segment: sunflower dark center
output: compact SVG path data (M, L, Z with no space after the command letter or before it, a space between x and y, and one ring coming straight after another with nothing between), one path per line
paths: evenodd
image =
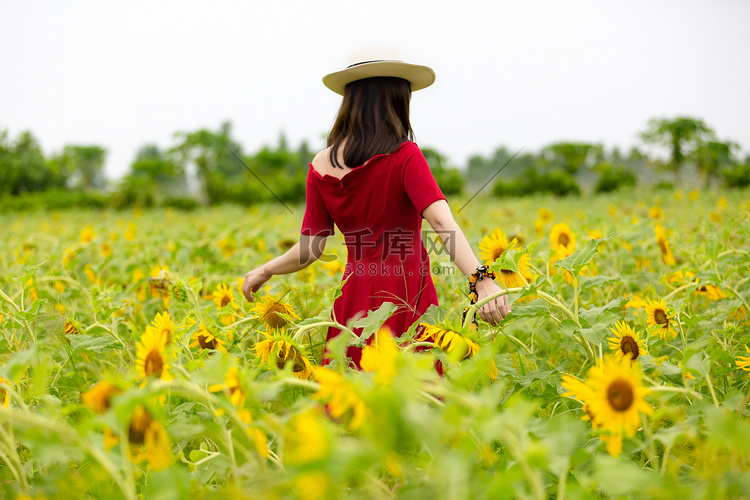
M145 358L144 363L144 369L146 376L152 376L157 377L161 376L164 364L163 359L161 355L158 350L152 349Z
M294 362L292 369L293 372L297 373L303 371L305 368L304 364L301 359L301 357L296 350L292 347L289 351L288 355L281 354L281 349L277 355L276 364L279 369L283 369L287 361L291 358Z
M281 317L278 313L287 313L286 308L281 304L277 302L272 305L267 311L265 316L265 320L268 325L272 328L280 328L286 325L286 320Z
M570 241L569 237L567 234L563 233L559 235L558 240L558 244L564 247L567 247Z
M637 341L632 337L628 336L624 336L621 341L620 347L623 354L628 355L628 353L633 361L639 357L639 349Z
M140 445L144 444L145 440L145 435L151 423L151 418L146 411L141 412L136 412L132 418L128 430L128 438L131 444Z
M630 408L633 403L634 397L633 387L626 380L618 379L611 382L607 391L607 398L610 405L614 410L622 412Z
M669 249L668 249L666 240L662 239L659 239L658 242L660 248L661 254L665 255L669 253Z
M226 294L222 296L221 303L221 307L225 307L227 305L231 302L231 298L227 295Z
M668 325L669 321L668 317L666 313L663 309L658 309L654 310L654 319L657 324L664 325Z
M211 336L211 340L209 341L207 336L203 335L199 335L198 340L199 346L203 349L215 350L217 346L217 342L215 337Z

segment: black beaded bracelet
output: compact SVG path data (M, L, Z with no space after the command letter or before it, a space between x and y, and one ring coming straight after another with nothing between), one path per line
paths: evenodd
M478 299L478 295L476 289L476 283L486 277L494 280L498 277L496 271L491 271L488 265L480 265L468 278L469 292L470 304L472 305L476 303ZM464 321L469 308L465 306L462 319L462 325ZM475 326L479 326L475 314L472 322Z

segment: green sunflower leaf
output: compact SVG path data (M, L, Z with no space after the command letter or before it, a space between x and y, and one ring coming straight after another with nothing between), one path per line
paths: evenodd
M582 268L591 262L591 261L598 252L598 246L609 239L613 235L611 234L605 237L588 241L584 248L576 251L569 256L555 263L555 267L569 271L575 276L578 276Z

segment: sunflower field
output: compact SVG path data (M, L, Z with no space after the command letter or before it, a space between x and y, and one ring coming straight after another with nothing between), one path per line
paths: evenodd
M0 498L446 498L740 498L750 493L750 191L660 191L567 199L536 197L501 201L479 198L453 214L482 261L491 264L514 309L497 328L480 321L474 328L466 281L440 246L428 248L440 304L397 339L381 325L399 304L388 304L349 325L336 324L329 313L339 290L346 252L340 233L329 239L326 252L337 257L294 274L274 277L250 304L239 291L245 273L290 248L296 242L304 207L293 205L291 214L277 205L216 207L189 211L67 211L2 214L0 268ZM347 344L365 345L361 372L344 367ZM333 324L345 332L328 345L334 362L321 368L325 330ZM349 332L363 327L362 339Z

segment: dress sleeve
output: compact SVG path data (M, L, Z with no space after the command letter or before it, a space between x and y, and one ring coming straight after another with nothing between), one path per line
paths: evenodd
M321 194L314 180L314 173L312 167L309 168L306 184L306 203L305 212L300 233L303 235L322 235L329 236L334 234L334 222L325 205Z
M403 180L404 188L407 194L415 208L420 215L432 203L441 199L446 199L439 187L423 154L417 145L412 142L403 147L404 153Z

